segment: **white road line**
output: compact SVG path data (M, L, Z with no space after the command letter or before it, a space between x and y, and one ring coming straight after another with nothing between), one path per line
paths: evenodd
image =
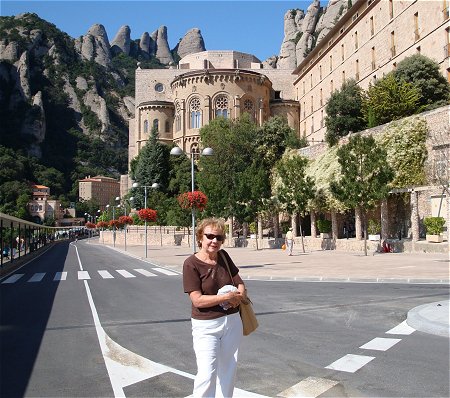
M82 280L91 279L89 275L88 271L78 271L78 280Z
M321 378L313 377L308 377L297 384L276 395L279 397L283 397L288 398L292 397L301 398L307 398L305 397L313 398L317 397L330 389L339 383L338 381Z
M147 277L156 276L156 274L150 272L144 269L135 269L133 270Z
M401 341L401 339L387 338L379 338L377 337L365 344L358 348L372 350L385 351L387 350L396 344Z
M46 273L36 273L26 282L39 282L44 278L45 274Z
M135 278L136 276L125 270L116 270L116 272L117 272L123 276L123 277L128 278Z
M15 274L10 277L2 282L2 284L9 284L14 283L18 280L23 276L26 274Z
M411 327L407 324L406 320L404 321L395 327L386 332L386 334L406 335L409 335L413 333L416 329L415 329Z
M104 279L109 279L114 278L112 274L109 272L105 270L98 270L98 272L102 277Z
M69 273L65 272L57 272L54 277L53 281L57 281L66 280L67 278L67 274Z
M331 364L324 368L335 370L353 373L355 372L368 363L376 357L358 355L348 354L343 357L339 359Z
M178 273L161 268L153 268L153 270L161 273L167 275L179 275Z

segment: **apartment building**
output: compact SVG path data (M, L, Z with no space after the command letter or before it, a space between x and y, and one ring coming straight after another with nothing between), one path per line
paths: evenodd
M118 196L120 196L120 182L112 178L103 176L97 176L93 177L89 176L79 181L79 201L95 200L98 203L100 210L104 210L108 204Z
M450 40L449 13L449 0L357 0L349 10L294 71L297 77L294 83L296 99L300 105L299 135L306 138L312 144L323 141L326 133L325 122L326 104L333 91L339 89L346 79L354 78L363 89L367 89L369 85L394 69L401 60L416 53L420 53L434 60L439 64L442 74L450 80L449 46Z

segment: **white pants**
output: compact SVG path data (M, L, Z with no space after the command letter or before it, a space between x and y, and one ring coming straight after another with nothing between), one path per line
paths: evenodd
M193 397L201 397L232 397L233 395L239 348L243 335L242 322L239 313L237 313L210 320L201 320L191 319L192 325L193 347L196 355L197 365L197 374L194 381Z
M293 249L293 247L294 241L290 239L289 239L285 242L287 243L287 247L288 251L287 249L289 255L292 255Z

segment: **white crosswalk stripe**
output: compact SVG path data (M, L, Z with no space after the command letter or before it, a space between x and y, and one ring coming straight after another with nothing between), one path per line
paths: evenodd
M67 278L67 274L69 273L65 272L57 272L55 275L54 279L52 280L56 281L60 281L68 279Z
M146 270L142 269L135 269L133 270L147 277L157 276L157 275Z
M88 271L78 271L78 279L81 280L86 280L91 279L89 274Z
M2 282L2 284L10 284L14 283L20 279L21 277L25 275L26 274L15 274L13 275Z
M99 270L98 272L102 277L104 279L111 279L115 277L109 272L105 270Z
M46 273L36 273L26 282L39 282L44 278L45 274Z
M385 351L392 347L396 344L401 341L401 339L387 338L381 338L378 337L359 347L362 349Z
M348 354L343 357L339 359L331 364L324 368L335 370L353 373L360 369L362 367L374 359L376 357L368 356L350 354Z
M167 275L178 275L177 273L172 271L161 268L153 268L153 270L164 274Z
M116 272L117 272L123 276L123 277L128 278L135 278L136 276L125 270L116 270Z

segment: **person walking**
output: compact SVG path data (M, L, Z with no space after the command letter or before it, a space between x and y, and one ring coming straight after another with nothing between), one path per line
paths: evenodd
M289 256L292 256L294 242L293 235L293 230L291 226L286 234L285 239L285 240L287 251Z
M246 296L244 283L239 275L239 270L236 266L227 252L220 249L225 239L225 225L223 220L209 218L203 220L197 228L196 237L200 250L186 259L183 265L183 286L191 301L191 316L193 347L196 356L197 372L194 382L193 397L233 397L239 347L243 336L243 329L239 311L239 304ZM229 266L229 272L223 256L225 256Z

